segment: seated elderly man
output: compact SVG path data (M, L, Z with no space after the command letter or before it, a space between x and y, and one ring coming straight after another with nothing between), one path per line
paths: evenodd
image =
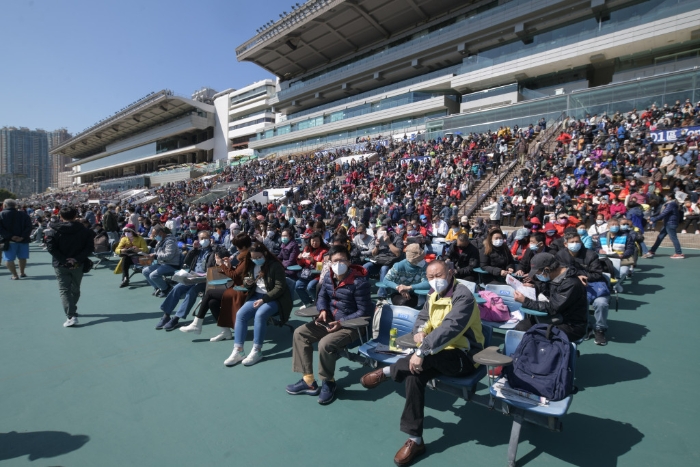
M162 303L160 308L164 314L154 329L163 329L167 331L171 331L177 328L180 319L185 319L196 301L199 294L204 292L206 287L206 282L189 285L181 283L176 284ZM189 252L184 261L184 265L193 273L206 273L208 268L216 265L216 259L212 248L210 234L206 231L201 231L198 235L198 242L195 242L193 250ZM184 295L184 299L175 316L171 318L171 315L179 301Z
M424 297L417 296L413 291L418 290L429 290L430 286L427 280L426 273L426 264L424 250L419 244L409 244L406 249L406 259L394 264L385 277L384 283L398 292L391 296L392 304L408 306L414 308L421 305L424 301Z
M413 328L414 340L418 345L416 352L401 359L393 365L367 373L361 379L361 383L365 388L372 389L390 378L397 382L405 381L406 399L399 429L410 436L394 457L394 463L400 466L409 464L426 451L422 437L423 429L425 390L427 383L439 375L462 377L475 372L478 366L473 360L473 356L484 348L484 339L479 312L475 304L475 298L467 287L457 282L446 263L442 261L432 261L427 268L427 277L433 292L418 316Z
M343 327L343 322L362 317L370 317L375 309L370 296L370 285L366 277L366 270L359 266L351 264L349 252L345 246L333 246L328 253L330 260L330 272L324 277L316 304L319 315L314 321L295 329L293 340L293 371L304 375L301 380L286 387L287 393L294 395L319 395L318 403L325 406L335 400L336 384L334 377L335 366L341 350L360 337L357 330ZM323 380L321 389L316 382L313 373L313 345L318 341L319 361L319 375Z
M178 247L176 238L161 224L158 224L153 227L153 234L156 241L155 252L149 255L151 258L156 259L158 263L144 268L142 273L145 277L147 282L155 289L153 295L163 298L166 297L172 288L164 281L163 276L172 274L180 268L180 259L181 253Z
M546 312L548 316L539 318L529 315L516 326L517 330L526 331L533 325L539 322L552 323L565 332L570 341L575 341L584 337L587 331L588 311L588 303L586 289L579 277L580 273L577 268L566 266L549 253L539 253L533 257L530 265L531 269L528 278L537 280L524 285L535 288L538 299L533 300L516 291L513 298L526 308ZM548 301L539 299L541 293Z

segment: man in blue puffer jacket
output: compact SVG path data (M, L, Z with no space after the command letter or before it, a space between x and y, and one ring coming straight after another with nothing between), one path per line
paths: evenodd
M370 285L366 277L367 273L364 268L350 263L350 256L346 246L338 245L332 247L328 253L331 269L322 282L316 305L319 315L315 320L295 330L293 340L293 371L304 375L300 381L285 388L288 393L294 395L304 394L311 395L319 395L318 402L323 405L330 404L335 398L336 384L334 378L335 365L341 350L360 337L357 330L343 327L343 322L362 317L371 317L375 306L370 297ZM318 341L319 361L319 375L323 381L320 389L313 375L313 345Z
M679 206L673 196L673 193L668 193L664 195L665 203L661 209L661 213L656 216L651 217L650 221L653 223L663 219L664 224L654 244L644 258L653 258L663 239L668 235L674 245L675 253L669 258L676 259L685 259L677 237L677 230L680 219Z

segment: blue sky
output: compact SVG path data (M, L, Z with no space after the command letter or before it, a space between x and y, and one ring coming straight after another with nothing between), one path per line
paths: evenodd
M167 88L188 97L197 89L207 85L219 91L232 87L239 88L258 80L273 77L268 72L250 63L238 63L234 49L253 36L257 28L270 20L277 19L282 11L291 11L292 0L110 0L8 0L2 2L2 26L0 30L0 126L21 126L51 130L64 127L74 134L151 92Z

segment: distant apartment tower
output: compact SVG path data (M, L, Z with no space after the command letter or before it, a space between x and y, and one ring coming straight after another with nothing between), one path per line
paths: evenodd
M33 193L44 192L49 185L51 178L51 171L48 152L49 146L48 134L43 129L31 130L27 128L3 127L0 131L0 174L6 174L12 177L19 177L23 176L30 180L30 188Z
M64 172L71 172L65 166L71 162L71 158L63 155L52 155L50 158L50 187L55 188L61 188L70 185L70 176L63 176L59 175ZM72 137L72 135L64 128L51 132L47 132L48 144L48 149L50 154L52 149L58 146Z

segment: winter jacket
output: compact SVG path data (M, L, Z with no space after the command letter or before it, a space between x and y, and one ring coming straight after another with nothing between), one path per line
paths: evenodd
M20 211L16 209L4 209L0 214L0 240L5 240L10 241L11 237L16 236L24 238L20 243L29 243L32 229L32 223L28 214L24 211Z
M456 274L456 278L474 282L478 282L477 274L473 271L480 266L480 254L478 248L471 243L468 243L466 247L461 248L455 243L450 247L449 254L449 260L452 261Z
M295 240L291 239L287 244L281 243L280 252L279 250L278 258L282 263L285 268L285 274L291 277L296 277L296 272L286 270L290 266L297 265L297 260L299 253L299 246Z
M161 241L157 243L155 250L156 258L159 264L166 264L176 268L180 267L181 252L177 244L177 239L171 235L166 235Z
M480 267L487 272L489 277L484 278L485 283L496 281L503 282L504 280L501 274L501 270L515 269L514 260L510 252L505 245L498 248L494 247L493 246L490 254L486 255L485 250L480 250Z
M612 251L621 255L623 259L629 258L633 256L635 251L635 244L632 238L626 233L619 232L618 235L613 236L613 235L610 231L605 235L599 238L601 249L608 250L609 244Z
M108 210L103 216L102 220L103 228L108 232L114 232L118 231L118 219L116 213L110 210Z
M304 253L310 253L312 258L302 258L301 255L297 258L297 263L305 269L315 269L318 262L323 262L323 257L327 254L328 250L327 248L320 247L312 251L309 245L304 249Z
M454 281L442 294L432 293L419 314L414 325L413 332L424 332L426 335L419 348L426 354L435 354L445 349L461 349L467 351L471 356L484 349L484 339L479 311L471 291L463 284Z
M51 224L46 234L47 240L47 251L52 255L53 259L52 263L54 267L67 267L66 263L67 259L71 258L75 259L77 264L79 265L85 262L94 249L94 231L87 229L81 222L62 222Z
M192 249L186 256L183 263L183 267L187 267L191 271L195 271L199 257L199 256L202 251L201 249ZM207 272L208 268L216 266L216 259L212 249L208 248L206 253L203 271L200 272Z
M663 205L661 213L655 216L652 216L650 220L653 223L663 219L665 225L677 226L680 220L678 203L674 200L671 200Z
M335 321L343 321L361 317L371 317L374 311L374 304L371 299L370 283L367 279L367 272L362 266L351 265L346 277L336 285L335 280L335 275L331 270L323 279L316 303L317 310L331 312Z
M533 300L525 297L522 307L548 313L550 316L561 315L563 319L563 323L571 327L573 332L567 336L572 340L577 340L585 334L587 326L588 312L588 302L586 288L578 277L579 271L575 268L567 268L566 272L560 277L552 278L547 282L534 281L537 296L542 293L549 301Z
M602 264L599 259L599 255L593 250L582 247L574 256L567 248L558 252L555 256L563 266L576 268L581 273L578 275L585 275L589 282L601 282L605 281Z
M120 239L119 243L114 252L118 255L122 255L122 250L127 248L136 247L140 251L144 252L144 253L148 252L148 245L143 237L134 235L132 239L127 238L129 237L124 236Z

